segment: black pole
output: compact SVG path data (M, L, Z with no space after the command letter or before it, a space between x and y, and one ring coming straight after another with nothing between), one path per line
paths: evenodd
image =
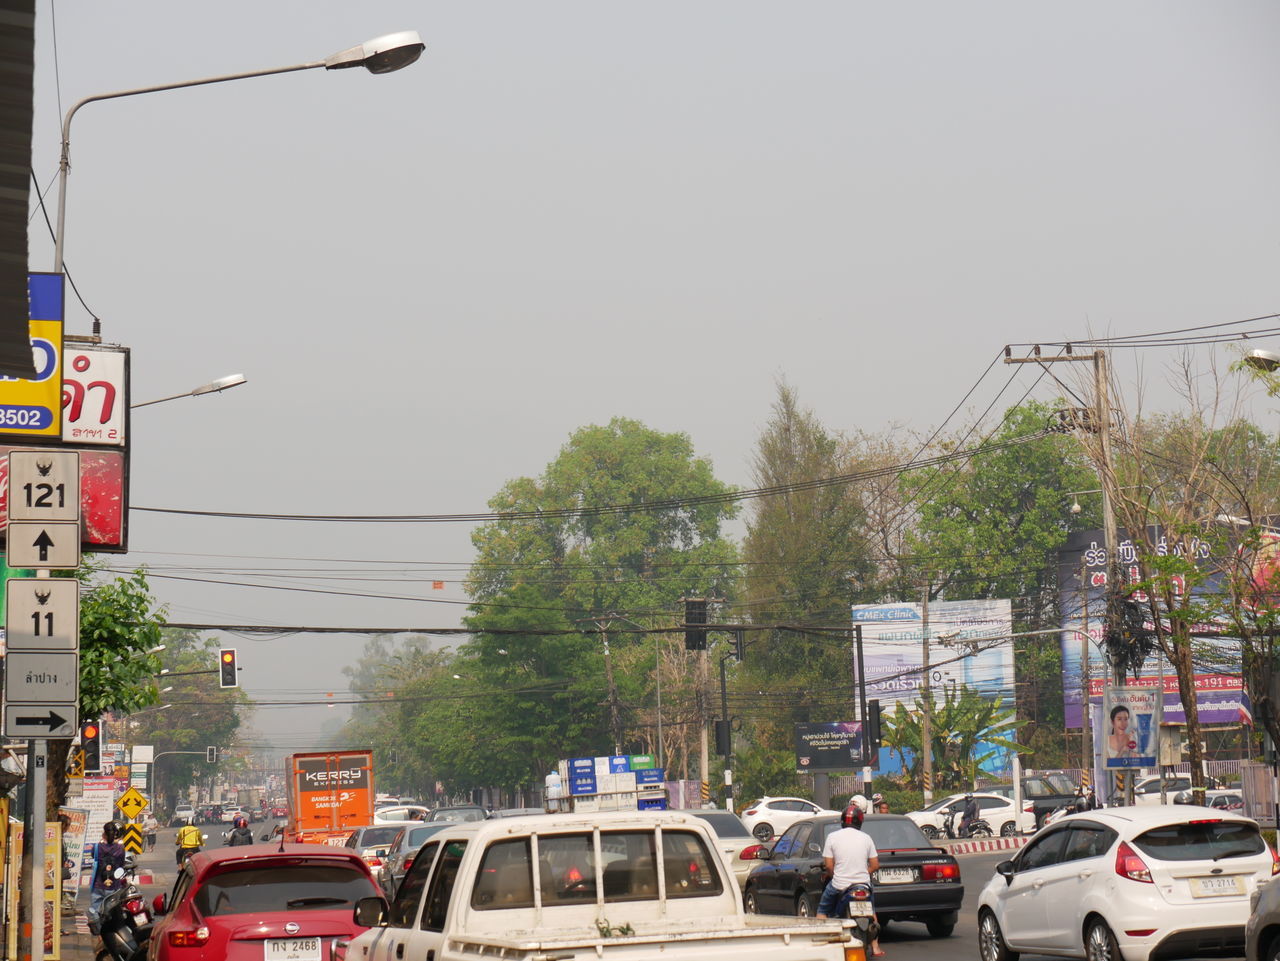
M862 735L864 766L871 766L870 747L868 739L867 704L862 628L860 624L855 626L855 644L858 682L857 691L860 718L863 724Z

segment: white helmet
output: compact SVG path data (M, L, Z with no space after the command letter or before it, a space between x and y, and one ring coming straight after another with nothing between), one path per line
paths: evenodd
M850 803L855 804L865 813L869 813L870 809L869 803L866 797L860 793L851 798Z

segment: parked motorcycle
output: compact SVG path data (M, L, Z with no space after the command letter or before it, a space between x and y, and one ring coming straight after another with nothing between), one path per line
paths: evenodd
M126 868L116 868L115 877L122 885L104 899L100 910L99 931L103 947L95 954L95 961L142 961L146 957L153 921L152 911L131 876L134 865L131 858L126 864L130 870L127 874Z
M991 838L994 833L989 825L985 820L980 818L973 820L969 826L967 833L961 833L959 826L962 811L956 810L943 820L947 839Z

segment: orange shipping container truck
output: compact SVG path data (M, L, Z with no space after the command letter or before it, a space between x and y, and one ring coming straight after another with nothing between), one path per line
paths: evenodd
M289 825L285 836L291 841L341 845L353 830L373 823L374 800L373 759L371 750L343 750L293 754L288 759L290 775L288 781Z

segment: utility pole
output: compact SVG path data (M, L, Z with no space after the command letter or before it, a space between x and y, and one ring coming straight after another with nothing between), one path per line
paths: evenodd
M926 578L923 594L921 620L922 642L922 652L921 689L923 709L922 730L922 745L923 798L926 806L933 801L932 783L933 777L931 730L933 705L930 684L929 627L929 599L931 584L930 580Z
M1081 582L1082 612L1083 620L1080 638L1081 642L1082 736L1082 765L1088 778L1088 784L1092 786L1094 767L1093 761L1092 710L1090 696L1090 645L1088 599L1087 562L1082 557L1080 574Z
M1112 498L1115 481L1111 449L1108 363L1106 351L1096 350L1092 354L1076 355L1068 352L1056 357L1039 357L1040 347L1036 346L1031 357L1013 358L1009 347L1005 348L1004 363L1009 364L1035 364L1042 367L1055 363L1090 362L1094 365L1094 404L1092 412L1084 410L1085 418L1067 417L1073 427L1097 431L1099 435L1099 462L1095 466L1099 475L1103 513L1103 533L1106 552L1106 571L1104 631L1110 631L1114 621L1114 603L1121 589L1118 559L1118 528ZM1107 680L1108 688L1112 685L1123 686L1125 679L1125 666L1122 659L1116 657L1112 664L1111 676ZM1133 804L1133 778L1128 776L1125 780L1125 804Z
M610 621L606 618L598 618L594 621L600 633L603 641L603 650L609 701L611 730L615 755L621 754L621 733L620 714L616 686L614 676L608 635L607 631Z

